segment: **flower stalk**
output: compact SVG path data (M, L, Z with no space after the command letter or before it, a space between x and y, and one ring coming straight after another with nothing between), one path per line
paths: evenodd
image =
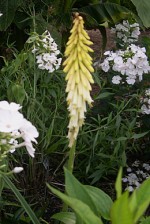
M67 87L66 88L67 96L67 100L69 115L70 119L68 127L69 129L68 133L69 145L70 150L69 151L69 155L67 168L71 173L73 172L75 155L76 146L76 142L80 126L81 128L84 123L85 113L87 111L86 104L92 106L93 101L90 95L91 87L91 83L95 83L90 72L94 72L92 65L92 59L88 52L94 52L89 46L93 44L90 40L90 38L88 34L84 28L84 21L82 17L77 13L76 14L73 22L73 26L70 32L71 34L67 43L65 54L66 59L63 64L64 68L63 70L66 74ZM68 206L64 203L62 211L64 212L68 210Z

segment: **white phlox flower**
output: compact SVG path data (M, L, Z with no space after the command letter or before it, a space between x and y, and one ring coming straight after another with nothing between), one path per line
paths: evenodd
M148 178L149 178L150 174L150 165L147 163L142 163L142 161L140 161L136 160L135 162L130 165L132 166L127 168L127 172L126 176L122 178L122 180L125 186L126 186L125 190L129 190L127 191L131 192L133 191L140 186L142 182Z
M130 24L128 20L123 20L122 24L120 23L115 25L115 28L111 28L112 33L115 33L116 35L116 37L118 41L117 41L122 48L123 46L126 45L133 43L137 41L140 34L140 31L139 24L137 23Z
M33 142L37 143L36 139L34 138L36 138L40 135L39 134L36 128L34 128L36 127L32 125L32 123L24 118L23 121L23 123L19 130L21 133L22 138L27 142L33 141Z
M126 50L117 50L116 52L110 51L105 52L104 54L106 57L102 63L100 64L97 63L97 67L99 67L105 72L107 72L111 70L121 74L119 76L120 77L122 78L124 82L128 83L129 85L133 85L137 81L139 82L143 80L143 74L146 74L150 72L150 67L147 56L146 55L146 49L140 47L133 44L132 44L128 46ZM113 80L111 81L115 84L120 84L121 79L115 78L118 77L118 76L114 76Z
M41 35L39 35L36 33L33 34L34 38L35 36L37 37L33 39L36 41L32 41L32 36L28 39L27 43L31 43L34 42L32 52L33 53L36 55L36 63L38 64L38 68L42 70L46 70L50 73L54 72L56 70L60 67L62 59L60 56L60 52L58 49L58 47L54 40L51 36L48 30L47 30Z
M3 109L0 108L0 132L9 133L13 132L13 131L17 130L22 126L23 122L23 116L20 112L16 111L14 111Z
M21 105L14 103L9 103L6 101L0 101L0 136L1 140L0 142L1 152L3 152L5 156L9 153L14 153L16 149L17 149L24 146L26 147L27 151L31 157L34 157L35 150L33 147L32 142L37 143L36 139L39 135L37 129L33 126L31 122L25 119L23 115L19 112L19 109L21 109ZM24 169L21 167L17 167L12 171L15 173L21 172ZM0 157L0 162L2 157L2 155L1 154Z
M3 109L11 111L17 111L23 107L21 106L20 105L13 102L9 103L6 101L0 101L0 109Z
M150 113L150 89L147 89L145 92L145 98L144 96L141 100L142 107L141 105L141 113L144 114L149 115Z
M120 84L120 83L122 79L119 75L115 75L117 76L113 76L112 81L113 84Z

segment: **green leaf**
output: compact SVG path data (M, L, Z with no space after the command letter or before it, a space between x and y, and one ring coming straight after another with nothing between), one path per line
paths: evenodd
M136 221L142 216L144 212L147 208L150 202L150 179L146 179L148 180L145 180L139 188L134 191L130 198L130 208L134 216L133 215L134 219L134 222L138 222Z
M81 201L75 198L71 197L68 196L55 189L49 185L47 183L48 188L55 194L60 198L62 199L64 203L65 203L72 208L79 217L83 220L85 224L103 224L100 218L93 213L93 212L88 205L87 205Z
M137 139L144 137L149 131L146 131L148 132L145 132L137 134L136 133L130 138Z
M110 209L113 203L110 197L105 193L101 190L95 187L84 185L82 185L66 168L65 170L65 181L66 191L69 196L74 197L80 200L86 204L99 216L101 216L108 220L110 219Z
M148 0L141 0L143 1L139 0L131 0L134 5L135 5L138 15L142 21L144 26L147 28L150 27L150 18L149 14L150 10L150 1Z
M23 1L21 0L1 0L0 3L0 10L3 14L0 18L0 31L5 31L12 22L14 18L15 14L16 9L17 11L18 6L20 6L21 5Z
M100 27L99 25L99 29L101 33L102 37L102 52L100 53L103 53L106 47L107 41L107 37L106 28L105 27L101 25Z
M116 200L113 205L111 211L111 218L112 224L132 224L134 223L132 218L132 214L129 207L129 202L128 200L129 192L126 192L120 196L119 199Z
M125 141L129 138L122 136L116 139L118 141Z
M101 190L97 188L92 186L84 185L84 186L88 193L91 197L98 211L99 215L101 215L104 219L109 220L110 220L110 210L112 206L113 202L111 198L106 193Z
M34 224L40 224L40 223L35 214L29 205L26 201L24 197L23 197L15 186L11 181L8 176L4 175L2 175L2 177L5 182L13 192L24 209L30 218L30 219L33 223Z
M21 106L26 96L26 93L24 87L22 85L16 84L15 83L13 84L12 85L8 87L7 91L8 99L11 101L16 101L14 102L21 104Z
M51 218L53 218L62 222L66 224L76 224L76 217L74 213L72 212L62 212L54 214Z
M95 20L95 27L97 23L98 27L101 24L105 22L108 22L108 24L114 24L122 20L123 19L128 18L131 13L131 11L124 7L114 3L101 3L99 4L95 4L80 8L79 11L84 13L92 17L92 23L93 25L93 20Z
M120 0L107 0L107 2L112 2L113 3L120 4Z
M139 223L141 224L150 224L150 217L148 217L146 218Z
M92 211L98 215L97 213L97 209L92 200L92 199L86 190L86 188L70 173L72 172L70 172L66 169L64 169L65 173L65 187L66 185L65 189L68 195L71 197L78 199L89 206Z
M108 92L103 92L105 93L100 93L96 98L96 100L101 99L107 98L108 97L115 94Z
M121 167L118 173L117 179L116 180L115 187L117 195L117 199L121 196L122 192L122 167Z

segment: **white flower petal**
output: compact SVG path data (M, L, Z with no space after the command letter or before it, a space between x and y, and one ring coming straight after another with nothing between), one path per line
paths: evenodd
M14 173L21 173L19 172L23 171L23 167L16 167L11 171Z

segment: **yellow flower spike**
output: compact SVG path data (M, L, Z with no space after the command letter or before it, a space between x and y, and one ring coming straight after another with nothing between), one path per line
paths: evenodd
M86 108L87 103L90 107L93 101L90 95L91 87L91 83L95 83L90 72L94 72L92 64L92 59L88 52L93 52L90 45L94 44L90 41L90 37L84 28L84 23L83 18L76 12L75 17L73 22L73 26L70 32L71 34L68 41L66 45L66 49L64 54L66 58L63 64L64 68L64 72L67 74L65 79L67 82L66 92L68 93L67 100L69 115L70 119L68 127L69 128L68 135L69 143L69 147L73 146L78 134L80 128L84 123Z

